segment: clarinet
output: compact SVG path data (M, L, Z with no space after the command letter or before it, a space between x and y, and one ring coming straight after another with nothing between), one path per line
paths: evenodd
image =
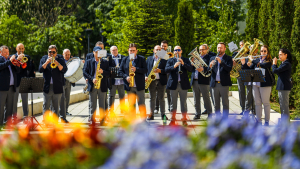
M208 71L208 73L209 75L212 71L213 66L216 64L217 60L218 55L219 57L219 52L218 52L215 59L214 60L213 65Z
M181 69L181 63L178 67L178 73L181 74L183 73ZM179 63L179 57L177 52L177 60Z

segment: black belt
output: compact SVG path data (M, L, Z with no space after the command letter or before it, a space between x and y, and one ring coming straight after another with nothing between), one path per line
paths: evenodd
M194 79L194 81L198 81L198 79Z
M215 81L216 83L220 83L220 81Z

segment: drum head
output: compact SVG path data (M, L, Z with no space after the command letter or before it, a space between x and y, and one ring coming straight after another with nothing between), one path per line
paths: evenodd
M64 77L68 77L73 75L77 70L80 66L81 62L79 58L75 57L77 58L73 58L67 62L67 65L68 69L66 73L65 72Z

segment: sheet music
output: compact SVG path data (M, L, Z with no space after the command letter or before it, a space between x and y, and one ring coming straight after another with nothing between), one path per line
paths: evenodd
M97 52L98 58L100 57L103 58L101 57L106 57L107 55L107 51L105 50L101 50Z
M166 54L167 56L167 51L163 50L159 51L155 54L160 58L163 59L165 59Z
M135 58L134 54L129 54L130 61L131 60Z
M238 49L238 47L233 41L228 44L230 52L231 51L232 52Z

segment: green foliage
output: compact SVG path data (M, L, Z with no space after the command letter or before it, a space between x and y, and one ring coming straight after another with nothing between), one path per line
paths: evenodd
M219 21L217 22L212 23L216 28L216 32L215 32L209 37L205 39L204 43L210 44L212 51L216 51L217 47L218 42L223 42L226 44L230 43L232 41L236 43L237 44L238 43L240 39L237 34L236 32L237 32L236 20L234 20L233 10L234 12L234 10L229 1L225 0L220 0L222 1L216 0L211 0L210 2L210 6L215 6L215 10L219 15ZM228 47L226 53L229 54L229 49Z
M293 70L294 74L292 75L293 83L293 87L290 94L290 105L294 105L292 106L296 107L296 111L300 111L300 107L295 105L300 105L300 99L299 101L300 95L300 65L298 64L300 61L300 44L299 40L300 32L300 0L296 0L294 1L295 11L293 21L294 22L292 28L291 38L290 40L293 58L292 67L293 65L294 72Z
M26 42L27 34L23 32L26 32L27 27L22 20L20 20L16 15L8 16L7 14L3 14L5 15L0 19L1 20L0 29L0 45L4 45L8 46L11 52L9 53L12 53L15 49L15 47L17 44L22 42L22 43Z
M268 45L268 43L270 32L268 29L269 12L268 9L268 0L263 0L261 3L259 11L259 15L258 15L259 20L258 31L259 36L258 36L261 41L266 45Z
M259 22L258 17L259 19L260 0L247 0L248 10L246 21L247 26L245 30L246 35L246 39L247 41L251 41L253 38L257 38L258 36L258 28Z
M190 51L195 47L195 44L193 44L194 34L195 30L194 25L193 10L191 1L183 0L178 4L178 16L175 21L175 46L181 46L183 56L187 56Z

